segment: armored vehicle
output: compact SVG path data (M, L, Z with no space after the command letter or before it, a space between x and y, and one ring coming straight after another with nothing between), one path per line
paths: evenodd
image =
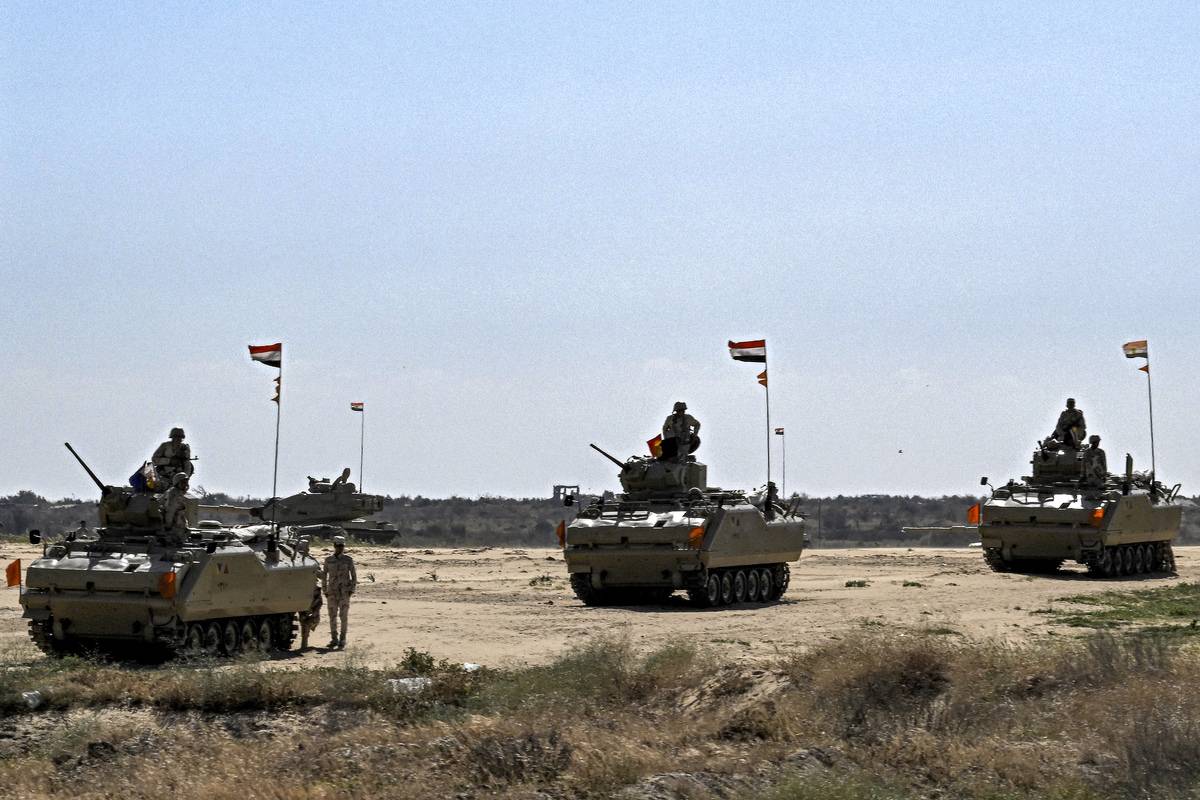
M778 503L772 483L760 494L707 487L707 467L689 456L685 463L634 456L623 462L591 445L619 466L623 493L611 499L601 497L583 509L563 532L561 541L573 591L587 605L665 602L676 590L685 590L693 603L701 607L778 601L786 591L790 577L789 562L798 560L807 542L796 502L787 508Z
M309 478L309 491L268 502L262 506L248 509L250 516L265 521L274 521L279 525L298 526L295 533L328 540L335 535L349 535L365 541L387 544L401 534L391 522L364 519L383 509L383 496L365 494L355 491L354 484L331 482L327 479Z
M1174 572L1172 544L1180 529L1181 509L1176 500L1180 485L1168 489L1147 472L1135 473L1131 456L1126 455L1124 475L1084 476L1085 452L1049 438L1038 445L1031 460L1032 474L992 490L989 497L969 511L968 520L978 524L985 561L995 572L1054 573L1068 560L1084 564L1092 575L1119 576L1155 572ZM985 477L980 485L990 485Z
M309 491L297 493L288 497L273 499L261 506L249 509L250 516L267 521L273 521L280 525L308 525L349 521L379 512L383 506L383 497L376 495L370 495L356 492L354 484L333 484L327 479L318 479L309 478Z
M83 467L100 489L99 526L93 539L43 543L43 556L31 562L20 598L32 640L48 655L80 649L113 649L122 643L147 648L229 655L244 650L288 649L295 638L297 613L310 607L319 569L302 541L276 537L268 524L229 529L214 522L196 522L194 501L186 501L187 527L166 528L163 495L103 484L80 458ZM41 537L31 532L31 542L37 543Z

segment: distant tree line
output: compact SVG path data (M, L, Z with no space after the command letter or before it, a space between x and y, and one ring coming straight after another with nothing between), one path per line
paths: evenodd
M383 510L373 518L392 522L400 532L400 544L407 547L549 546L555 543L554 529L560 520L570 520L575 510L542 498L461 497L433 498L418 496L385 497ZM936 497L885 495L838 496L832 497L801 496L801 509L808 523L808 535L817 546L932 546L963 543L960 537L923 533L903 534L903 527L947 527L965 524L966 509L979 498L959 495ZM24 537L31 528L54 534L77 528L82 519L90 528L98 524L95 501L72 498L53 501L27 490L0 499L0 537ZM1193 499L1185 502L1182 543L1200 543L1200 513ZM264 504L264 499L204 492L200 502L213 505L256 506Z

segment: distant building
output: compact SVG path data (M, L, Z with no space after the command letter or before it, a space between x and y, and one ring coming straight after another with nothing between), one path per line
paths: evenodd
M552 499L557 502L562 502L567 498L578 494L580 489L579 485L554 485Z

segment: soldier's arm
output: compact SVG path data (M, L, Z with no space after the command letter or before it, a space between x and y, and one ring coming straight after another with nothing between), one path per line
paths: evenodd
M693 432L698 434L701 428L701 424L698 419L693 417L691 421L693 425Z
M350 591L352 594L355 590L357 585L357 577L355 564L351 558L349 567L350 577Z
M321 583L323 592L327 594L328 593L329 579L329 563L326 559L321 574Z

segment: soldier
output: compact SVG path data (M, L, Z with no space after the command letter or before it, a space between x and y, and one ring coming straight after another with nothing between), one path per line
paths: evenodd
M1089 439L1090 447L1083 452L1083 474L1085 483L1094 487L1104 487L1108 474L1105 450L1100 448L1101 437L1093 434Z
M698 420L686 412L687 404L681 401L674 404L673 413L667 417L663 425L663 460L675 459L684 464L689 454L695 451L700 443L698 434L701 426Z
M301 640L300 651L308 650L310 633L319 626L321 609L323 604L322 589L320 583L315 583L312 598L309 609L299 613Z
M323 575L324 591L327 600L331 637L329 648L345 648L348 626L348 617L350 598L356 589L357 577L353 559L345 553L345 536L334 536L334 554L325 558ZM339 618L341 622L340 637L338 624Z
M355 489L355 485L348 482L351 472L350 468L346 467L342 472L338 478L335 478L330 487L330 491L337 492L348 492L353 493Z
M161 443L151 458L160 486L170 486L175 474L182 473L189 477L193 474L194 469L191 459L190 445L183 442L185 435L182 428L177 427L171 429L168 441Z
M1083 412L1075 407L1075 401L1072 397L1066 400L1066 408L1060 413L1054 434L1056 438L1072 447L1077 447L1082 443L1086 433L1086 425Z
M86 520L81 520L78 528L68 533L66 537L66 541L73 541L86 540L89 535L89 530L87 526Z
M163 494L162 503L164 527L177 532L186 532L187 526L186 503L186 495L189 488L189 480L187 474L180 472L174 475L171 488Z

